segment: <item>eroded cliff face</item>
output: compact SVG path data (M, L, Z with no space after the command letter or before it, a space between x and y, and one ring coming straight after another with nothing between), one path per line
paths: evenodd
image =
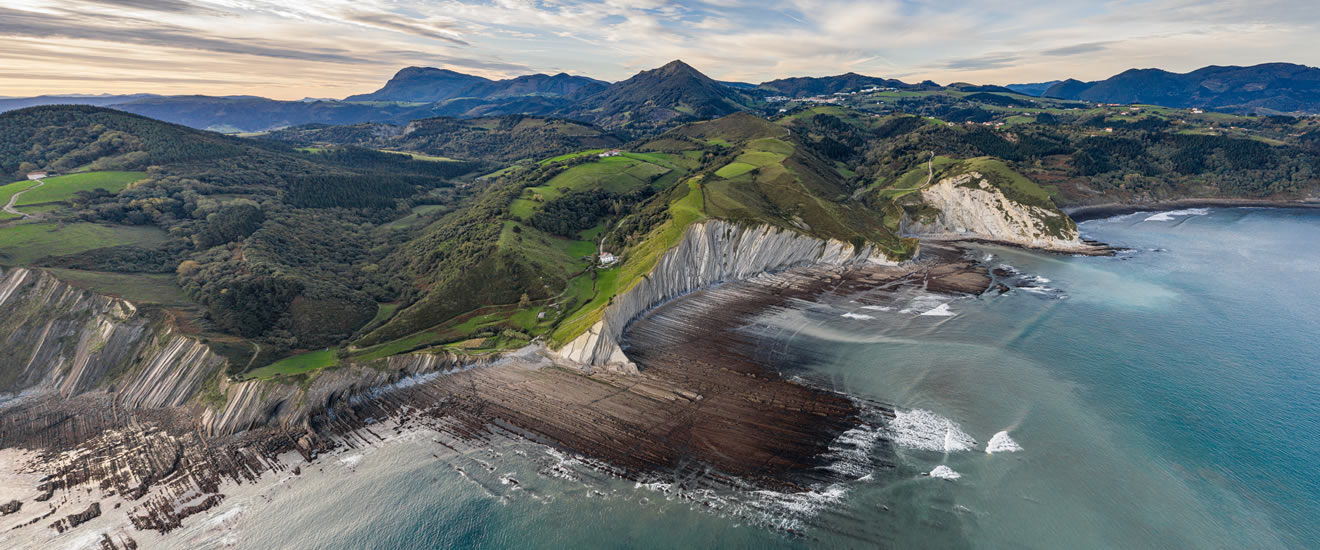
M266 380L253 380L238 382L223 381L219 387L226 400L222 407L206 409L201 419L201 427L210 435L227 435L262 426L278 426L288 428L307 427L312 418L338 405L397 384L423 380L428 374L443 373L486 365L499 359L494 356L467 356L448 353L417 353L389 357L368 365L353 365L323 372L306 387Z
M72 287L44 271L21 268L0 269L0 394L15 394L27 391L53 391L65 397L101 390L115 395L116 402L127 408L154 408L179 406L189 401L209 379L223 369L224 361L198 341L177 333L164 320L142 313L130 302Z
M857 249L851 244L835 240L821 240L769 225L743 226L719 220L708 220L689 227L679 245L665 255L650 274L631 289L616 297L605 310L601 321L556 352L569 363L591 367L605 367L626 372L636 372L636 367L621 350L621 336L627 324L644 311L674 297L720 282L744 280L763 273L810 265L846 265L866 262L891 263L883 254L869 246Z
M1089 249L1088 245L1081 240L1076 224L1064 213L1051 205L1047 208L1014 201L979 172L968 172L943 179L919 192L924 207L918 215L910 215L905 218L902 228L904 234L927 239L976 239L1008 243L1027 247L1066 251Z

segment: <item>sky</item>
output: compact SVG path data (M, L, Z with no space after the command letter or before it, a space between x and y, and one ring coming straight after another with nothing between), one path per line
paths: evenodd
M614 81L679 58L717 79L757 82L790 76L821 76L851 72L905 80L999 84L1047 81L1064 78L1101 79L1130 68L1156 67L1182 72L1208 65L1243 65L1280 61L1320 66L1320 3L1315 0L867 0L314 0L5 0L0 6L0 97L64 93L131 93L257 95L281 99L334 98L377 90L398 68L429 65L492 78L563 72Z

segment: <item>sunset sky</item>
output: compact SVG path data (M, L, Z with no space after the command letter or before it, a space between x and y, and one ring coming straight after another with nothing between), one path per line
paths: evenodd
M155 93L248 94L279 98L340 97L374 90L400 68L412 65L441 67L491 77L560 71L614 81L678 58L719 79L757 82L787 76L821 76L851 71L912 81L997 83L1031 82L1070 77L1095 80L1135 66L1184 71L1211 64L1251 64L1274 61L1320 65L1320 3L1314 0L988 1L717 0L674 2L655 0L468 0L434 1L398 0L7 0L0 8L0 97L61 93Z

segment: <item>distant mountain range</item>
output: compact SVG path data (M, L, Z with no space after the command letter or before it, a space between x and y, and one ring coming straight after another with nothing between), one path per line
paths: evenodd
M1270 114L1285 113L1320 113L1320 68L1286 63L1268 63L1248 67L1230 66L1209 66L1187 73L1174 73L1158 69L1132 69L1101 81L1085 82L1071 79L1053 84L1043 93L1044 97L1081 100L1104 103L1141 103L1183 108L1196 107L1244 113Z
M495 81L446 69L410 67L400 71L379 90L373 93L350 96L345 101L375 101L431 103L460 98L496 99L523 96L544 96L574 99L588 96L608 88L609 83L589 78L562 73L554 75L538 74L521 76L511 79Z
M912 84L897 80L850 73L835 76L782 78L759 84L715 81L680 60L615 83L565 74L533 74L498 81L445 69L414 67L402 69L379 90L338 100L281 101L252 96L66 95L0 99L0 112L38 105L69 104L105 106L191 127L227 132L251 132L311 124L403 123L431 117L478 118L519 114L558 117L590 122L613 131L640 131L740 112L768 110L767 97L776 96L799 98L879 88L1020 94L1104 103L1143 103L1183 108L1196 107L1234 112L1320 114L1320 69L1295 64L1275 63L1244 67L1206 67L1183 75L1157 69L1133 69L1099 82L1069 80L999 86L959 83L942 86L930 81Z

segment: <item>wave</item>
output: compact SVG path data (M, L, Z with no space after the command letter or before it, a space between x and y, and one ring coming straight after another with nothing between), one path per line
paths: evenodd
M920 314L920 316L932 316L949 317L957 315L949 309L949 304L945 303Z
M849 312L841 315L841 317L853 319L864 320L871 320L876 318L870 315L861 314Z
M939 478L949 480L955 480L960 478L961 474L955 471L946 465L939 465L932 470L928 475L934 478Z
M868 306L863 306L859 309L867 310L880 311L887 312L895 310L893 307L885 306L867 305Z
M1021 451L1022 447L1010 437L1007 431L1000 431L993 436L987 444L985 450L987 454L991 454L999 452L1014 452Z
M1173 221L1175 217L1190 216L1196 216L1207 215L1210 209L1204 208L1189 208L1191 209L1176 210L1157 213L1149 216L1143 221Z
M914 409L909 411L895 411L895 416L889 423L889 432L895 444L909 448L947 453L971 450L976 444L976 440L964 432L949 419L923 409Z

